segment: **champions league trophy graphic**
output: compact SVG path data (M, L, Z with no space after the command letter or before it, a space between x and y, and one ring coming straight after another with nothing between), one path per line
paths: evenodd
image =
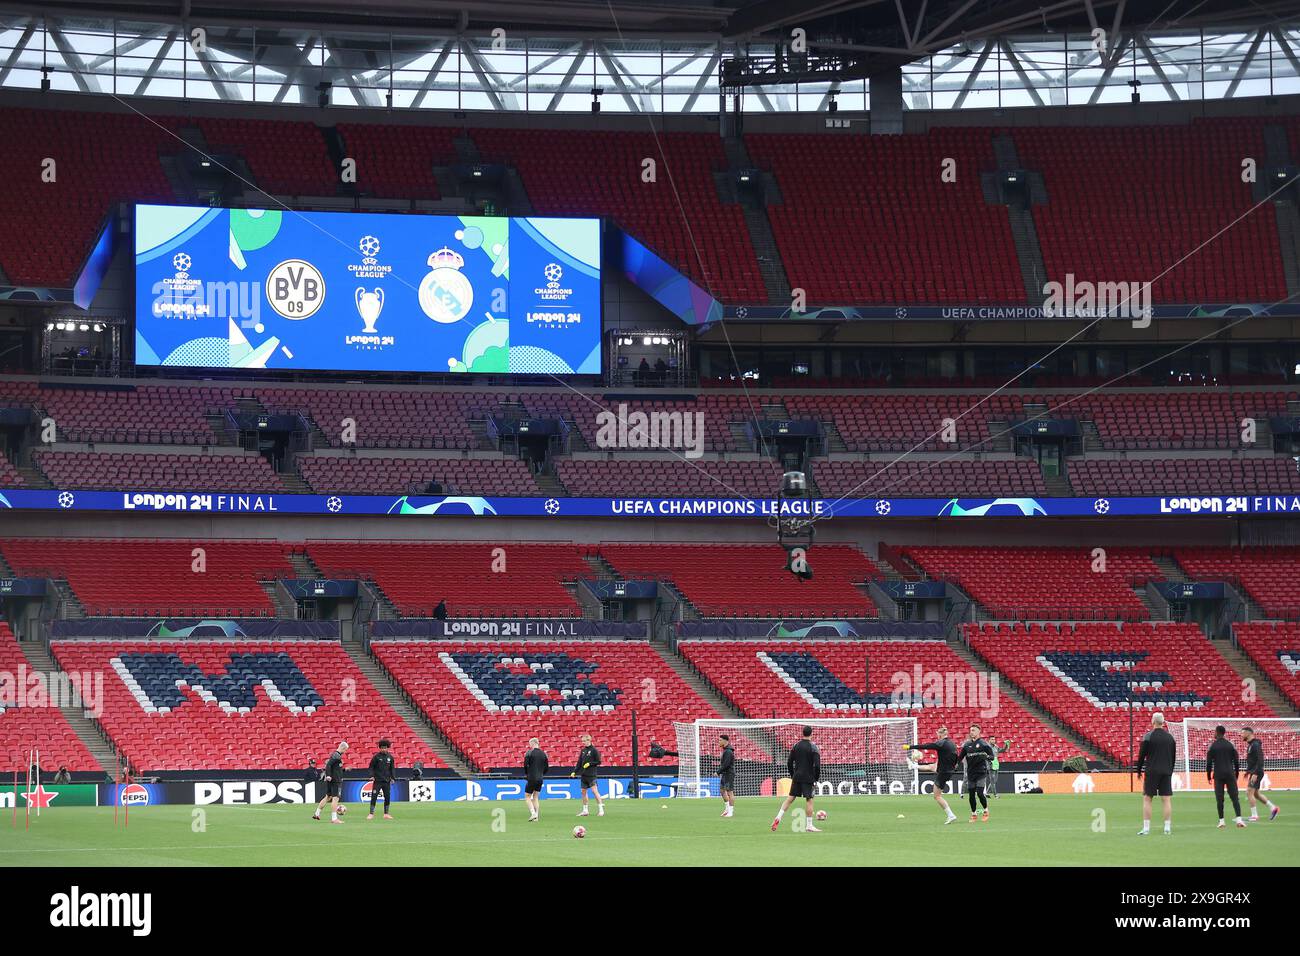
M358 287L355 292L355 300L357 309L364 323L364 333L372 334L376 332L375 325L382 311L384 303L384 293L382 288L376 287L373 292L368 292L362 287Z
M473 302L473 288L468 278L459 270L464 264L463 257L446 246L428 257L427 264L433 269L421 282L418 292L418 300L421 308L428 317L441 324L452 324L466 317Z

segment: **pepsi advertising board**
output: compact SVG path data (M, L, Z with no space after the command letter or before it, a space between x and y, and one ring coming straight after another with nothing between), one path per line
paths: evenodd
M136 363L146 365L192 368L495 373L599 374L601 359L601 225L599 219L524 218L240 209L138 204L134 216Z

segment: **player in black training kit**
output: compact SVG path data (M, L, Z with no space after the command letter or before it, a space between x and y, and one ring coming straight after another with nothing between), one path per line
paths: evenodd
M724 808L721 816L728 819L734 815L734 752L729 735L723 734L719 738L723 745L719 763L720 793L724 803Z
M935 775L933 797L946 814L945 826L955 820L956 816L951 810L943 794L943 789L950 783L955 768L959 761L958 748L950 738L946 726L940 726L937 730L937 739L932 742L904 746L904 751L917 750L936 750L936 760L934 764L924 765L918 764L918 770L933 771Z
M331 823L343 823L339 816L340 809L339 805L344 769L344 757L350 745L341 741L336 751L332 752L326 763L323 776L325 794L318 803L313 819L320 820L321 809L328 801L331 805Z
M819 780L821 769L820 752L811 739L813 727L806 724L802 730L802 738L790 750L787 762L787 768L791 781L790 791L778 812L771 825L771 831L777 831L785 811L801 796L805 801L806 832L821 832L814 824L814 802L815 784Z
M1238 793L1237 778L1240 772L1239 758L1237 750L1226 738L1226 728L1221 725L1215 728L1215 739L1208 748L1206 762L1207 781L1213 782L1219 816L1218 829L1225 829L1224 812L1224 795L1226 789L1234 809L1236 826L1243 829L1247 824L1242 820Z
M1142 739L1135 769L1138 777L1143 780L1143 827L1139 835L1149 835L1153 797L1162 797L1164 828L1165 835L1171 834L1172 804L1172 777L1176 762L1176 742L1166 728L1163 713L1155 712L1151 719L1152 728Z
M588 793L594 794L598 807L597 817L603 816L605 811L603 799L599 793L596 782L597 769L601 762L600 752L594 747L591 734L582 736L583 745L576 762L574 771L569 776L580 775L580 786L583 807L578 817L584 817L589 815Z
M989 822L989 813L986 792L990 763L994 758L994 748L981 738L981 727L977 724L971 724L968 740L964 742L958 756L959 762L964 762L967 776L967 789L971 811L970 822L974 823L977 819L976 804L977 798L983 809L982 822Z
M396 777L395 760L390 751L391 743L388 739L381 739L378 743L379 750L372 758L369 768L372 779L372 788L370 800L370 808L367 820L373 819L378 794L382 789L384 801L383 819L388 820L393 819L389 812L392 782Z
M1247 777L1247 794L1250 811L1250 822L1258 822L1259 818L1256 810L1257 800L1261 800L1270 810L1270 821L1276 818L1280 811L1262 792L1265 771L1264 762L1264 753L1262 743L1255 735L1252 727L1243 727L1242 732L1243 738L1247 743L1246 773Z
M549 767L548 757L540 747L539 739L535 737L529 740L529 748L524 759L524 772L526 781L525 792L525 801L529 808L530 814L529 822L536 822L539 818L539 794L542 789L545 775Z

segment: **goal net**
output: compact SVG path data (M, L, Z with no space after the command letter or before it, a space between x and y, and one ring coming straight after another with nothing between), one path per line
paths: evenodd
M821 777L816 790L818 796L916 794L918 769L908 758L903 745L917 743L917 722L913 716L851 719L792 719L746 720L707 719L676 724L679 771L678 797L704 797L718 794L718 772L722 746L719 735L728 734L734 749L735 795L740 796L780 795L788 792L787 758L792 747L801 739L804 726L813 726L812 739L821 754Z
M1246 767L1247 745L1242 736L1242 729L1250 726L1263 746L1265 774L1264 789L1300 789L1300 718L1220 718L1199 717L1183 719L1179 758L1179 771L1184 789L1197 790L1213 789L1213 785L1206 777L1206 762L1208 748L1215 738L1215 727L1225 726L1226 737L1237 749L1243 774Z

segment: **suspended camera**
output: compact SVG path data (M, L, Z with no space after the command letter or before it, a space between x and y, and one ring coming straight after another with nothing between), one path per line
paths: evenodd
M790 471L783 474L778 495L778 515L776 519L778 541L787 553L786 568L802 580L811 580L814 575L807 557L815 535L815 527L812 518L812 503L805 474L800 471Z

